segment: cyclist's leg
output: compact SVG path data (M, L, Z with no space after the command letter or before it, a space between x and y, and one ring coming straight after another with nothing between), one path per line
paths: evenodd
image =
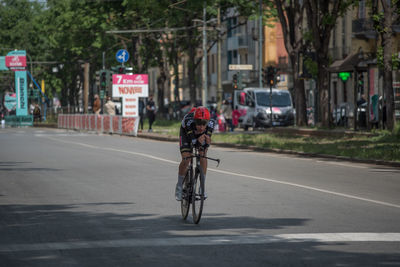
M176 186L175 193L176 200L180 201L182 198L182 183L187 171L188 166L190 162L190 159L188 159L184 160L185 157L189 157L191 155L192 149L191 144L188 139L187 137L183 132L183 130L181 126L180 135L180 150L182 159L180 165L179 163L178 176L178 181Z

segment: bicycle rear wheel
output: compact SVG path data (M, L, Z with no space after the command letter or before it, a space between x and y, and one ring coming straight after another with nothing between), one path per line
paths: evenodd
M182 193L181 210L182 216L185 221L187 217L190 207L191 194L189 193L192 191L190 187L190 178L193 170L189 169L186 174L182 184L183 189Z
M204 178L201 170L200 169L196 169L195 176L193 180L193 184L192 203L192 210L193 220L195 224L198 224L200 221L203 209L204 201Z

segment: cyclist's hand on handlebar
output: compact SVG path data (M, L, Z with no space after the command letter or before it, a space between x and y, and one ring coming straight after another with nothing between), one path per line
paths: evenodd
M206 141L205 138L205 134L204 134L200 136L199 136L197 140L199 145L204 145Z
M205 134L202 135L197 139L199 144L202 145L210 145L211 141L211 137Z

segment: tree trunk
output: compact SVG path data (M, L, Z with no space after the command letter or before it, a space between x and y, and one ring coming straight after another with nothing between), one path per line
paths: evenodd
M160 75L157 79L157 83L158 95L157 93L158 98L157 100L159 111L162 114L164 114L164 102L165 78L165 72L164 67L160 65L159 67L160 71Z
M297 77L294 81L295 90L296 120L296 125L299 126L306 126L307 124L306 104L305 99L305 94L304 81L298 78Z
M329 118L330 114L329 107L329 91L328 93L329 87L329 73L327 70L328 65L326 61L321 59L318 63L318 75L317 88L319 96L318 111L318 116L320 124L323 127L329 127Z
M393 35L392 31L393 17L393 13L395 9L390 7L385 1L382 1L382 5L384 6L384 18L383 25L385 30L382 34L383 58L384 71L383 87L386 98L386 108L387 128L392 131L394 129L396 120L395 119L395 109L393 85L392 59L392 42Z
M298 59L299 51L303 50L303 39L302 26L304 6L300 1L289 2L280 0L275 0L275 4L277 8L279 18L281 23L285 46L289 56L292 69L294 84L294 98L296 113L296 125L301 126L307 125L306 102L304 86L303 80L299 79L298 67L301 63Z

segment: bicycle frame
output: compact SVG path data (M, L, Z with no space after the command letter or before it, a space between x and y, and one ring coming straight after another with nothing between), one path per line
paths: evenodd
M184 157L183 160L187 160L190 159L188 170L183 182L184 194L181 203L181 210L183 219L186 219L188 214L190 205L192 205L192 210L193 220L195 224L199 223L201 217L204 201L205 200L204 195L205 181L203 171L201 167L200 160L202 158L204 158L218 162L217 163L217 167L219 166L220 160L200 155L199 148L195 148L195 154L188 157ZM193 158L196 158L196 165L194 166L193 162Z

